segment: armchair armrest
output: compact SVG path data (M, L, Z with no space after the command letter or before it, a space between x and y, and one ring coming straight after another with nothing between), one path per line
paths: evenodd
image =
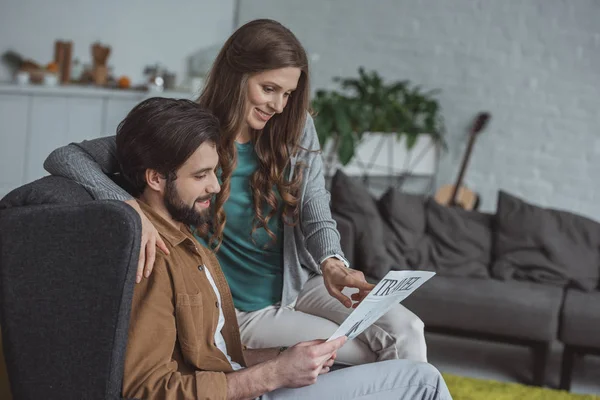
M140 245L141 223L138 214L125 203L114 201L92 201L81 204L46 204L29 206L11 207L0 211L0 319L5 356L14 399L120 398L130 310Z

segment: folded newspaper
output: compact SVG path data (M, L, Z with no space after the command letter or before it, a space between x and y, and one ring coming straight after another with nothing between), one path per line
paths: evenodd
M355 338L387 312L395 305L403 300L433 276L436 272L404 270L405 271L391 271L385 276L346 319L339 327L335 333L327 340L330 341L343 336L347 336L349 340Z

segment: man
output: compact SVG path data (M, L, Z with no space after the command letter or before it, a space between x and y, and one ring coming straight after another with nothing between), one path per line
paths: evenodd
M447 389L438 371L428 364L408 361L389 361L348 368L330 373L337 351L345 342L345 337L329 342L318 340L298 344L288 349L243 349L230 291L214 254L197 243L188 227L200 225L207 220L212 198L221 189L215 172L218 165L217 142L219 131L218 120L191 101L153 98L141 103L133 109L119 127L117 135L117 153L123 175L143 211L164 239L169 254L158 253L153 274L135 286L125 366L123 391L125 396L148 399L252 399L260 396L264 399L350 399L359 397L363 399L451 399Z

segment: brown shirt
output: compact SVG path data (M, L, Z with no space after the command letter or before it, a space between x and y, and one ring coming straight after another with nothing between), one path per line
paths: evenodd
M225 373L233 371L230 363L213 341L219 317L219 306L217 297L203 269L208 268L220 293L225 323L222 332L231 359L245 366L237 321L230 290L213 252L199 245L187 228L183 232L175 228L143 202L138 201L143 211L156 228L164 240L170 252L168 257L158 250L152 274L135 286L131 314L124 375L123 396L147 399L227 399L227 385Z

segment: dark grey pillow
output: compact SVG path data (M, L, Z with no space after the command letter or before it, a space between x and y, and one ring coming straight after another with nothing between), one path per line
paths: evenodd
M429 254L429 261L435 268L438 274L447 276L476 277L484 278L489 277L489 269L491 261L492 247L492 216L474 211L468 211L458 208L452 208L441 205L431 198L427 205L427 233L430 239Z
M494 254L495 258L492 268L492 276L505 280L513 278L563 286L572 285L580 289L588 291L594 290L598 285L600 262L600 224L584 217L569 212L538 207L500 190L495 223L497 230L494 242Z
M333 213L341 215L352 222L355 228L356 235L355 240L355 263L353 267L362 271L368 276L380 279L392 269L406 268L406 261L402 259L394 259L386 251L384 236L384 223L378 210L374 199L365 186L345 175L342 171L338 170L333 178L331 188L331 208Z
M425 196L413 194L403 193L391 188L379 199L378 206L382 216L402 243L408 248L413 248L422 238L425 233L426 223L426 200Z
M429 248L429 241L426 235L426 197L422 195L403 193L391 187L378 201L378 207L385 224L387 233L385 237L387 251L395 258L404 257L411 268L430 270L434 270L428 260Z

